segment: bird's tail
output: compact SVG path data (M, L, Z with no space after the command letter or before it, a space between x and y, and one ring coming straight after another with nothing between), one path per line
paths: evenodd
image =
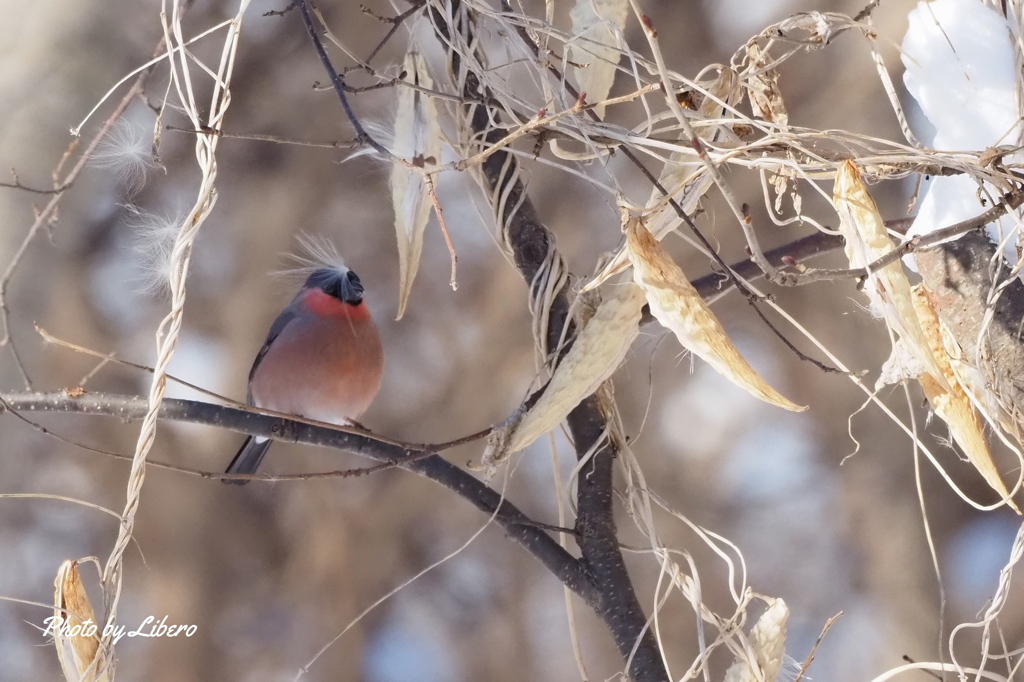
M254 474L257 470L272 442L270 439L260 438L249 436L226 470L225 474ZM231 480L222 478L222 482L242 485L249 481L242 479Z

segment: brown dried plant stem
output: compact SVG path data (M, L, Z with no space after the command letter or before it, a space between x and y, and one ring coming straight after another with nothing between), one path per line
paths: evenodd
M707 239L699 230L691 217L685 213L677 201L669 196L669 192L628 146L622 145L617 148L642 174L662 196L666 197L668 204L682 221L683 220L712 257L718 260L718 265L723 268L727 276L731 276L728 266L719 258L715 249ZM578 103L584 94L579 92L552 61L545 59L544 64L561 88ZM537 59L542 59L541 50L525 26L516 26L516 32ZM601 118L592 107L584 107L583 111L593 122L602 122ZM508 0L502 0L502 12L511 13L515 11ZM733 278L733 284L743 291L744 295L751 296L737 279Z
M729 280L729 285L737 288L748 301L755 312L768 328L801 360L810 362L827 373L839 371L803 353L778 329L756 305L760 298L743 283L741 277L751 278L760 273L777 277L779 272L774 268L775 262L768 253L761 253L759 245L753 252L753 263L757 265L756 271L748 275L740 275L727 265L710 242L698 228L695 223L657 178L627 145L617 148L641 173L662 196L666 197L668 205L685 224L721 270L722 276ZM545 60L545 68L551 73L562 88L579 103L582 93L572 86L558 68L550 61ZM517 26L517 33L536 58L541 59L541 50L524 26ZM748 214L743 206L742 224L749 242L756 245ZM690 141L698 155L703 154L702 161L708 161L699 141L691 132ZM584 107L584 111L594 122L601 122L601 118L591 107ZM502 8L506 13L514 11L508 0L502 0ZM698 288L703 297L707 294ZM719 183L724 192L724 183ZM708 169L715 170L712 164Z
M165 398L159 410L159 419L206 425L287 442L310 444L353 453L412 471L451 490L488 515L495 514L495 520L511 538L518 542L566 585L589 603L598 599L597 587L582 565L541 528L549 526L534 521L480 480L435 454L451 444L412 449L365 435L257 413L237 408L202 402ZM143 397L92 393L73 398L62 392L52 393L21 393L0 395L0 404L15 413L54 412L112 416L125 421L138 421L146 415L147 401Z
M613 493L612 466L617 450L607 435L608 424L593 394L569 413L567 421L577 455L582 460L588 458L578 478L577 499L576 540L582 554L578 565L589 577L592 590L585 595L572 585L564 583L579 594L607 625L624 660L629 661L630 678L643 682L659 682L668 678L660 651L637 597L619 545L612 507ZM519 177L517 158L502 148L487 157L481 164L491 197L502 197L502 203L495 207L499 224L505 232L517 266L528 285L533 283L555 250L553 235L542 225ZM450 2L448 16L432 8L433 23L443 46L448 49L452 77L464 77L462 95L472 101L490 101L491 94L481 81L480 75L468 69L463 73L463 57L453 48L454 34L459 33L462 44L473 45L471 24L460 0ZM569 292L567 283L554 294L548 310L547 347L564 351L577 333L570 314ZM497 113L470 103L465 110L473 132L480 139L482 148L492 145L504 138L506 131L491 125L498 120Z

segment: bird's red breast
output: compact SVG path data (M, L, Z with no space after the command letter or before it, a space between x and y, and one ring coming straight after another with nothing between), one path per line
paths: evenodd
M383 372L383 351L378 332L363 301L353 306L316 289L306 289L288 308L296 314L273 341L251 379L250 388L253 403L260 407L322 421L336 423L358 418L369 406L379 390Z
M369 312L364 300L355 305L347 303L327 294L319 289L306 289L302 295L302 301L309 312L315 315L327 317L339 317L356 319L369 318Z

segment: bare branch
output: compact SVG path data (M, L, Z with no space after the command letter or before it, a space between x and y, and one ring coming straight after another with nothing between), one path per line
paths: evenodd
M60 193L67 188L64 184L50 189L40 189L27 186L21 183L13 167L10 172L12 178L11 182L0 182L0 187L21 190L27 192L36 194L51 195Z
M357 139L369 145L386 158L396 162L402 162L393 156L389 150L367 133L352 108L346 93L346 87L343 76L334 68L314 25L311 15L309 4L306 0L298 0L292 5L298 9L301 15L307 32L330 79L347 117L357 134Z
M160 404L159 419L200 424L287 442L317 445L361 455L391 466L397 466L414 472L446 487L488 515L498 510L495 519L509 535L538 559L562 582L589 603L598 603L600 596L592 580L574 558L530 518L484 483L435 454L462 441L413 449L363 433L307 423L209 403L167 398ZM143 397L90 393L72 399L65 392L2 394L0 398L11 411L69 413L112 416L127 422L141 420L147 412L147 401Z
M908 254L933 247L943 241L982 228L1024 204L1024 189L1019 188L1003 196L1000 202L978 216L932 232L907 239L894 249L863 268L845 269L813 269L802 272L788 271L780 274L779 283L792 286L801 285L823 280L832 280L848 278L864 278Z
M167 125L164 130L199 135L216 135L226 139L235 139L266 142L298 146L343 149L359 147L364 143L357 140L319 142L291 139L267 134L249 133L231 133L219 129L207 128L196 130Z
M363 12L383 22L392 24L391 28L372 51L365 61L368 65L395 34L404 21L418 12L425 6L427 0L415 0L410 8L404 12L394 17L383 17L376 14L371 10L364 6L360 6Z
M633 679L643 682L659 682L668 678L660 651L635 592L619 546L612 507L613 491L611 467L617 450L607 435L608 424L593 394L581 403L568 415L567 421L578 458L584 462L578 485L577 541L582 553L581 564L595 582L595 599L587 602L604 621L612 635ZM519 173L518 158L504 149L496 149L483 159L482 168L498 223L513 254L516 264L532 292L540 273L551 267L565 268L554 244L554 237L541 223L527 195ZM453 80L463 79L463 95L474 100L490 100L490 93L478 74L464 66L462 54L451 47L456 33L460 33L463 44L473 45L470 11L459 0L450 3L452 25L444 14L434 9L432 15L441 43L449 50L450 72ZM557 358L575 338L576 329L570 314L569 285L566 279L547 301L546 349ZM505 139L506 131L494 125L498 120L497 113L470 104L465 110L472 129L485 149ZM535 307L535 315L543 314Z

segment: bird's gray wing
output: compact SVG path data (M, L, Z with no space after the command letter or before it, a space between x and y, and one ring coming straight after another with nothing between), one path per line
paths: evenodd
M298 312L294 309L294 305L288 305L271 326L264 344L257 355L251 368L248 379L251 385L252 380L257 369L270 348L275 339L279 336L286 326L298 316ZM248 402L252 405L252 397L250 392L248 398Z

